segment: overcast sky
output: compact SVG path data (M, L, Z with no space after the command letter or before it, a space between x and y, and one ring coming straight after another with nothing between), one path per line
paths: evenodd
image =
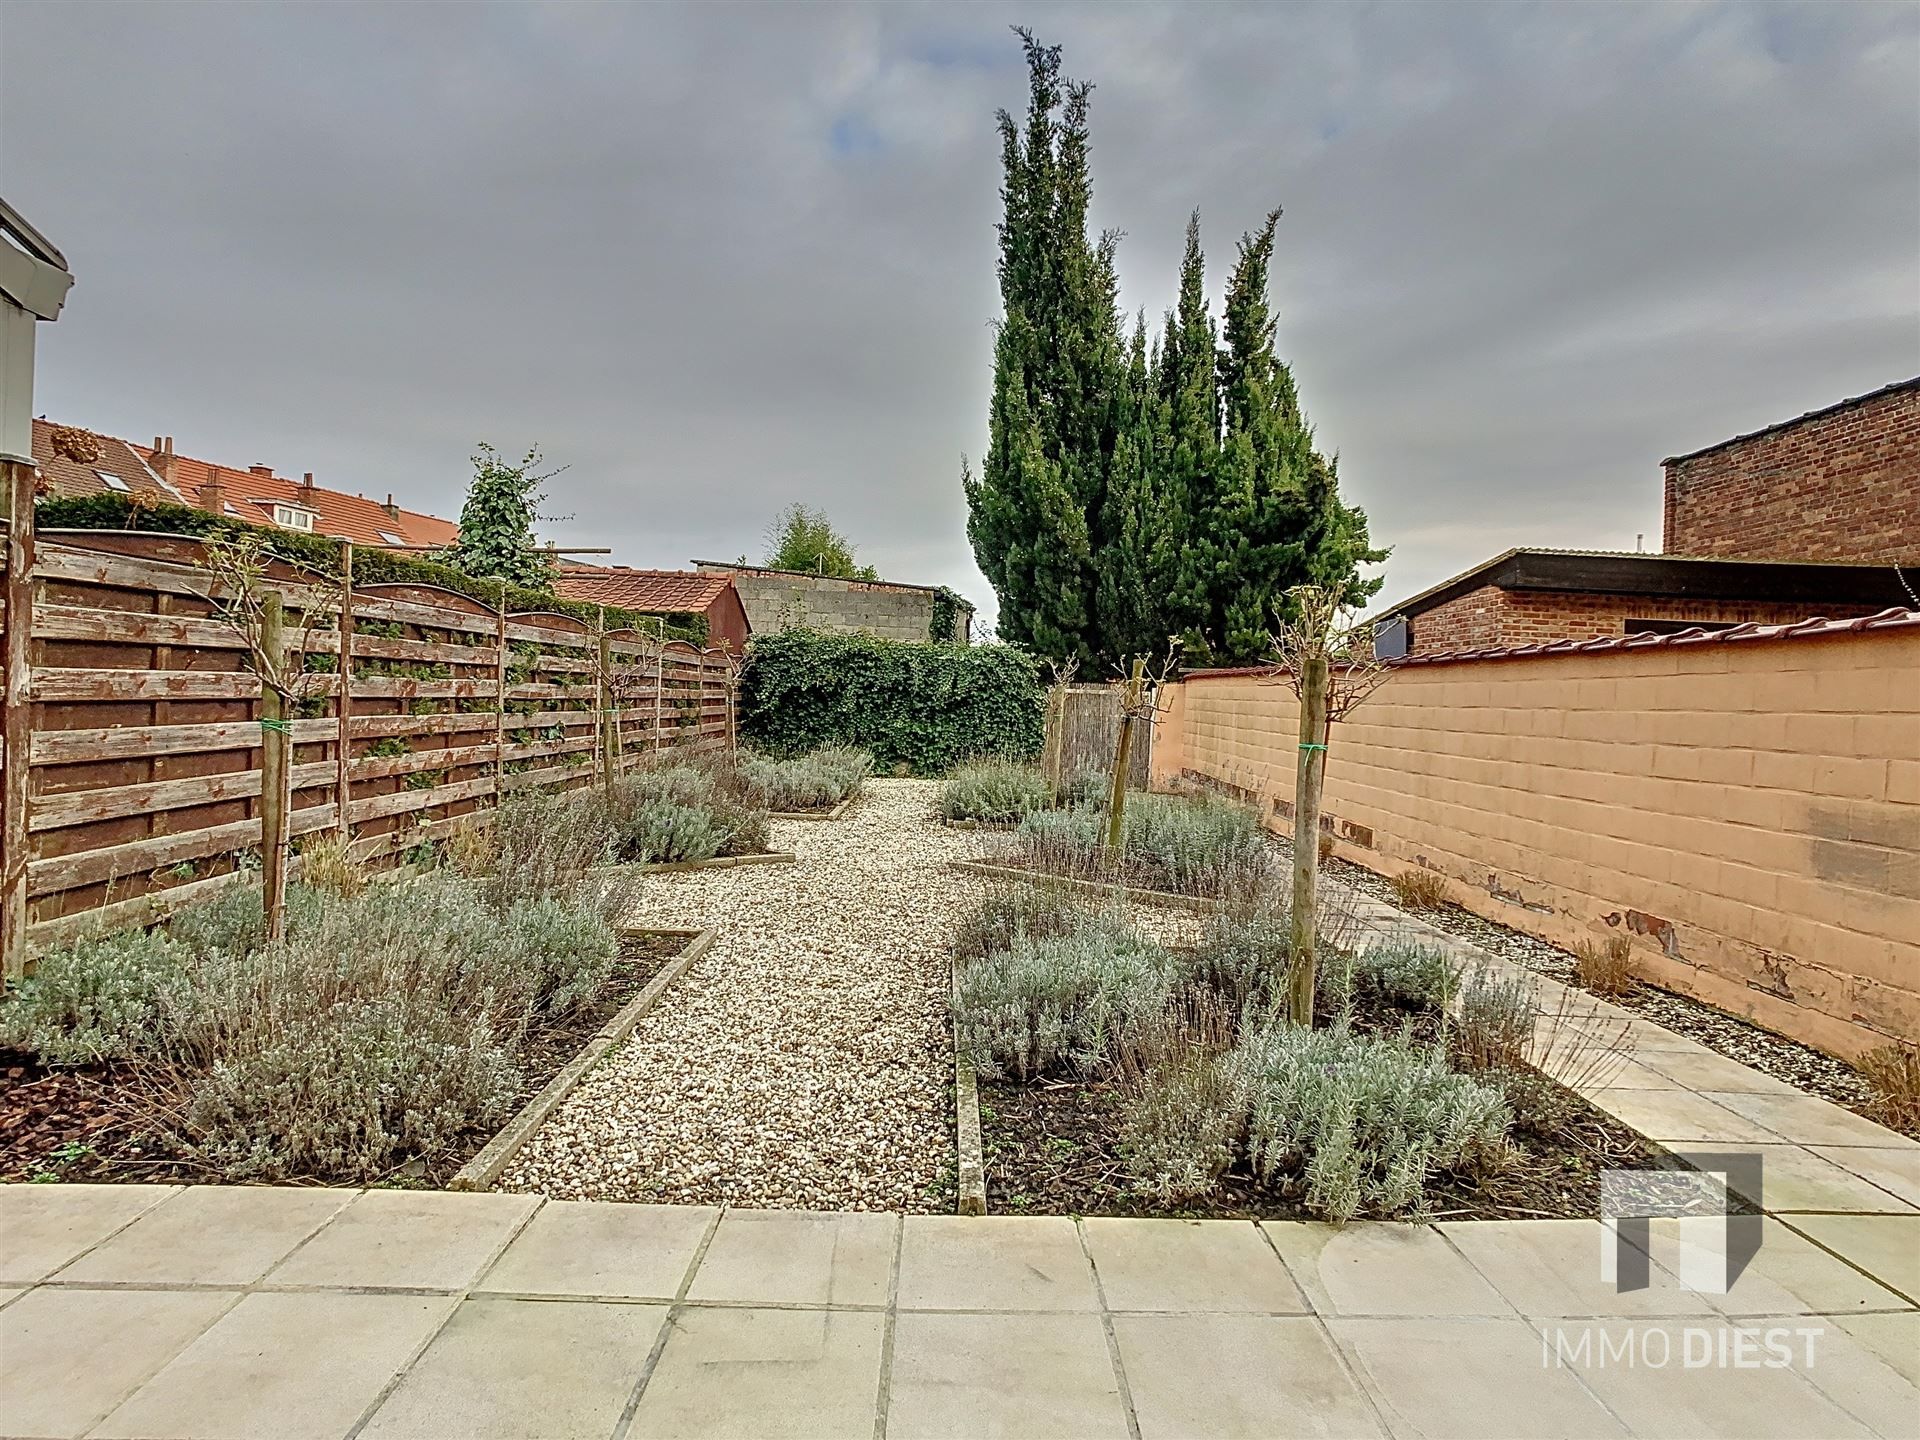
M1201 207L1215 304L1235 238L1275 204L1285 207L1272 279L1282 347L1346 489L1393 551L1383 601L1401 598L1514 544L1657 549L1661 459L1920 372L1920 8L1912 4L1361 6L316 6L0 3L0 192L64 250L78 277L63 318L42 330L36 413L234 465L253 463L455 516L477 439L569 467L551 486L552 535L646 567L759 553L768 519L790 500L822 506L886 578L952 585L991 608L965 539L958 467L985 446L999 174L994 109L1024 107L1025 71L1011 22L1065 46L1068 73L1091 80L1096 223L1122 228L1123 302L1156 318L1170 301L1186 212Z

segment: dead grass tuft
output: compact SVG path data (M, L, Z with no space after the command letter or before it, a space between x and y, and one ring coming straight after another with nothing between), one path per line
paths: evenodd
M1427 910L1440 908L1448 899L1448 883L1444 875L1420 866L1392 876L1389 882L1399 904L1404 908L1414 910Z
M1575 977L1580 985L1596 994L1614 996L1627 994L1635 982L1631 956L1631 942L1627 936L1617 934L1608 937L1603 945L1590 940L1581 943L1575 955Z
M1868 1052L1859 1061L1858 1068L1873 1090L1874 1107L1883 1123L1894 1129L1909 1133L1920 1133L1920 1047L1896 1042Z

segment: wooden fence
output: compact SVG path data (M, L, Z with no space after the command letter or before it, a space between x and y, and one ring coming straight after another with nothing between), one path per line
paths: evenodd
M5 589L6 708L0 861L6 975L20 975L29 955L91 929L157 919L226 885L257 855L261 834L261 689L240 631L218 614L198 540L167 535L90 531L11 535ZM291 639L305 638L307 682L290 715L291 841L333 830L350 842L355 857L377 865L400 863L460 818L521 787L565 787L589 782L598 771L628 769L662 746L731 747L734 739L734 664L729 656L553 613L504 613L462 594L418 584L318 585L283 566L268 581L285 596Z
M1059 780L1069 782L1086 771L1105 777L1112 773L1121 717L1121 686L1116 684L1078 684L1049 690L1046 724L1045 763L1050 767L1057 763ZM1130 754L1128 786L1143 790L1149 787L1154 725L1137 722Z

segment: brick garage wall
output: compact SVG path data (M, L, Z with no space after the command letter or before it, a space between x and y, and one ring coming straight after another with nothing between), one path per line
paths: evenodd
M1629 619L1741 623L1785 623L1818 617L1841 619L1872 613L1879 607L1825 603L1734 602L1536 590L1509 590L1494 586L1484 586L1412 617L1412 655L1480 648L1511 647L1564 639L1585 639L1624 634Z
M1564 946L1625 933L1643 977L1847 1058L1893 1037L1920 1041L1920 684L1920 626L1839 635L1406 667L1332 735L1325 800L1339 855L1387 875L1420 865L1451 878L1454 898L1484 916ZM1289 690L1251 677L1195 678L1174 687L1156 739L1155 780L1162 785L1185 773L1257 795L1270 825L1287 828L1273 802L1291 802L1298 709Z
M1665 462L1665 550L1671 554L1792 560L1920 563L1920 381L1915 381L1698 454Z

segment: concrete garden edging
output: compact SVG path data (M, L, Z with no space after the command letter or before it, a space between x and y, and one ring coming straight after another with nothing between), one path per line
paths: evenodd
M955 1034L955 1091L957 1214L985 1217L987 1208L982 1131L976 1074L972 1065ZM959 987L957 956L952 965L952 1004L950 1027L959 1015Z
M739 856L723 856L695 861L622 864L595 866L592 872L599 873L617 870L636 870L643 873L667 873L717 869L756 864L790 864L798 861L795 852L766 852Z
M624 1040L670 985L711 949L717 937L717 930L676 927L635 927L621 931L622 935L681 935L689 940L680 954L670 961L510 1120L449 1182L447 1188L455 1191L489 1190L507 1165L592 1067L615 1046Z
M1073 893L1105 898L1121 897L1133 902L1210 913L1222 902L1216 897L1191 896L1127 886L1117 882L1098 882L1063 877L1046 872L982 861L961 860L948 862L953 871L999 880L1054 885Z

